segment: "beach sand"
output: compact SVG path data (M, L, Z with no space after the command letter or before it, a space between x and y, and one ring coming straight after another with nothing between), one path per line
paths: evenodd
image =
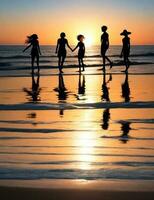
M132 199L139 200L153 200L154 194L154 192L126 192L104 191L90 190L86 190L64 189L42 189L22 188L12 188L7 187L5 188L1 187L0 190L1 199L4 200L53 200L59 200L63 199L70 200L111 200L115 199L122 200L128 200Z
M111 200L115 199L124 200L130 200L131 198L137 200L152 200L154 195L154 191L152 187L153 182L146 182L132 181L134 182L126 181L114 181L116 180L110 181L70 181L49 181L43 180L45 181L28 181L25 183L21 181L16 181L15 183L16 187L4 186L0 186L0 192L2 200L11 200L9 199L17 200L21 200L19 199L26 200L57 200L61 199L74 200ZM3 185L7 184L10 185L15 181L10 181L10 184L4 181ZM29 182L29 187L28 185Z
M78 94L83 92L83 87L79 89L80 78L83 84L84 75L80 76L76 72L76 75L63 75L64 82L67 89L66 93L60 100L57 88L59 87L59 76L42 76L40 79L40 92L37 103L32 103L33 99L31 77L3 77L0 81L1 88L0 99L0 107L1 111L0 116L1 124L0 128L1 134L0 142L1 150L0 160L1 162L2 178L0 181L0 199L5 200L46 200L50 199L57 200L59 199L74 200L86 199L91 200L111 200L115 199L122 200L132 199L139 200L151 200L154 196L153 183L151 175L153 167L152 163L153 159L153 106L154 92L151 86L153 82L153 75L139 75L129 74L128 80L125 74L114 74L111 81L107 81L111 78L109 73L104 77L100 74L94 75L85 74L85 94ZM93 178L93 172L90 170L94 170L96 177L96 181L62 181L61 179L70 176L73 180L74 177ZM106 79L110 102L102 101L102 86L104 79ZM127 138L122 138L123 122L127 123L129 134ZM110 176L119 178L111 181L97 181L110 178ZM111 109L106 120L104 116L108 107ZM35 179L35 175L40 181L29 180L25 181L26 177ZM57 174L57 180L49 182L55 176L55 170ZM49 180L41 180L44 175L49 176ZM108 125L107 130L103 129L103 125ZM16 177L25 180L23 181L15 180ZM125 84L125 87L122 92L122 84ZM124 102L128 100L128 97L130 102ZM66 172L60 173L66 169Z

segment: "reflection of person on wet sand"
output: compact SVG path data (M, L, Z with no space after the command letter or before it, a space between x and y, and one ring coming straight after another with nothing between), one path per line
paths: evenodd
M54 91L58 92L58 100L63 101L67 99L68 95L67 89L65 87L63 76L60 72L59 77L59 81L58 88L55 88Z
M40 98L40 94L41 88L39 88L40 75L38 73L36 80L35 79L34 72L32 75L32 88L33 89L29 90L26 88L22 89L28 94L26 95L30 97L30 103L31 101L36 102L42 100Z
M85 67L83 60L85 53L85 46L83 42L84 38L84 36L82 35L78 35L77 38L78 42L79 41L77 45L73 50L74 51L78 48L79 48L78 52L78 56L79 68L79 72L81 72L81 68L82 66L82 71L86 70L84 69L84 65Z
M109 94L109 87L108 89L107 85L111 80L112 82L112 77L111 73L110 76L107 82L106 79L106 75L104 72L103 77L102 92L103 92L102 96L102 100L104 101L108 101L106 102L110 101ZM102 129L107 130L109 126L110 115L110 111L108 108L104 110L103 115L103 121L102 126L101 124Z
M63 73L62 68L63 70L63 66L66 56L67 52L66 50L66 46L72 51L71 47L69 46L68 41L65 37L66 37L66 35L63 31L60 35L60 37L57 42L56 51L56 55L58 52L58 65L60 73Z
M109 126L110 114L110 110L108 108L104 110L103 115L103 124L102 122L101 126L103 130L108 130Z
M111 74L108 81L106 81L106 75L104 72L103 76L103 80L102 89L103 94L102 95L102 100L105 101L110 101L109 94L109 87L108 89L107 84L112 80L112 76Z
M126 73L125 76L125 80L122 84L121 86L122 88L122 97L123 97L125 102L130 102L130 90L128 78L128 73Z
M119 140L123 142L123 143L127 143L129 139L129 133L131 129L131 126L130 128L131 123L126 121L122 121L124 122L121 122L121 127L122 135L121 135Z
M132 33L130 32L129 32L126 30L125 30L119 35L124 36L123 40L122 41L123 45L121 53L121 56L119 56L124 58L124 63L126 67L127 68L123 71L121 72L128 72L128 71L130 64L129 58L130 52L130 38L127 36Z
M85 100L85 76L80 73L79 75L78 88L78 92L79 93L75 94L75 96L77 99L78 100Z
M112 63L110 59L106 56L106 53L109 47L109 34L107 32L107 26L102 26L102 28L101 28L103 33L101 37L101 55L103 59L103 69L105 72L105 67L106 63L105 60L107 60L110 64L110 68L112 68Z

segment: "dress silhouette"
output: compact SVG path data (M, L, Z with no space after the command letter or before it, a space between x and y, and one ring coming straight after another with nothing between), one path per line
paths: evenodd
M125 102L130 102L130 90L128 77L128 73L126 73L125 76L125 80L122 84L121 86L122 90L122 96Z
M122 121L121 123L121 127L122 135L120 137L120 141L124 142L122 143L127 143L129 139L129 133L131 129L131 126L130 128L131 123L126 121Z
M79 68L79 72L81 72L81 68L82 66L82 71L84 71L85 70L84 65L83 59L85 54L85 46L83 42L84 38L84 36L82 35L78 35L77 38L78 42L79 41L77 45L73 50L74 51L78 48L79 48L78 53L78 58Z
M31 90L30 90L26 88L23 89L25 93L26 91L28 98L29 102L33 102L35 103L41 100L40 95L41 88L39 86L40 79L40 75L38 73L36 80L33 72L32 75L32 86Z
M110 59L106 56L106 53L109 47L109 34L107 32L107 26L102 26L102 28L101 28L103 33L101 37L101 55L103 59L103 70L105 70L106 60L110 63L110 68L112 68L112 63Z
M36 59L38 71L38 74L40 70L39 63L39 55L41 55L40 47L39 45L38 36L35 34L30 35L32 36L27 36L26 43L29 44L23 51L24 53L28 48L32 47L31 50L31 58L32 72L33 75L34 71L34 65L35 59Z
M124 63L126 67L127 68L123 71L121 72L128 72L128 71L130 64L129 58L130 52L130 38L127 36L131 34L131 32L129 32L126 30L125 30L119 35L124 36L123 40L122 41L123 45L122 47L121 56L119 56L124 58Z
M60 73L63 73L62 69L63 69L64 62L67 54L66 47L66 46L71 50L72 50L68 43L68 40L64 37L66 37L66 35L63 31L60 35L60 37L57 42L56 51L56 53L58 57L58 65Z

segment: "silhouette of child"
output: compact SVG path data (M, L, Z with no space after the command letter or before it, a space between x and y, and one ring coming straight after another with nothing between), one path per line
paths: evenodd
M128 30L123 30L123 32L119 35L124 36L123 40L122 41L123 45L120 57L123 57L124 59L124 63L126 67L127 68L123 71L121 71L127 73L128 71L128 70L130 63L129 59L130 51L130 38L127 36L132 33L127 31Z
M66 48L66 44L68 48L72 51L71 47L69 46L68 41L65 37L66 37L66 35L63 31L60 35L60 37L57 42L56 51L55 53L58 55L58 65L60 73L63 73L62 68L63 70L63 66L66 56L67 53Z
M85 46L83 42L84 38L84 36L82 35L78 35L77 38L78 42L79 41L77 45L73 50L74 51L78 48L79 48L78 52L78 56L79 68L79 72L81 72L81 65L82 67L82 71L86 70L84 68L84 64L83 60L85 53Z
M41 55L41 53L39 43L37 34L32 34L31 36L27 36L26 43L29 44L23 51L24 52L29 48L32 46L31 53L31 57L32 71L32 75L34 72L34 62L36 57L37 60L38 74L40 70L39 63L39 55Z
M107 26L102 26L102 28L101 28L103 33L101 37L101 55L103 59L103 70L105 70L105 60L107 60L110 64L110 68L112 68L112 63L110 59L106 56L106 53L109 47L109 34L107 32Z

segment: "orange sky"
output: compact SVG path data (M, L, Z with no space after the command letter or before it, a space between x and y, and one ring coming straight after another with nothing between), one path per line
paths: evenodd
M24 4L22 4L17 7L10 8L10 13L4 12L8 5L5 5L4 10L1 6L0 10L2 10L0 17L0 28L2 31L0 35L0 44L23 44L27 35L34 33L38 33L41 44L56 44L57 39L61 31L65 31L70 44L76 44L76 36L81 33L86 36L85 43L100 44L101 26L105 24L108 26L108 31L110 35L110 44L121 44L121 40L120 33L125 28L132 32L131 38L132 44L154 44L154 24L152 21L153 14L145 12L146 13L141 12L141 8L137 13L137 3L135 9L129 8L124 4L122 9L117 5L108 6L101 4L99 0L95 0L99 4L92 6L90 3L89 7L87 6L82 6L75 4L69 4L71 3L66 1L67 5L62 5L57 8L57 5L52 6L54 4L51 4L51 10L45 4L41 9L41 1L38 0L38 5L31 5L31 8L27 7L24 8ZM110 4L113 0L109 0ZM48 2L48 0L43 1Z

